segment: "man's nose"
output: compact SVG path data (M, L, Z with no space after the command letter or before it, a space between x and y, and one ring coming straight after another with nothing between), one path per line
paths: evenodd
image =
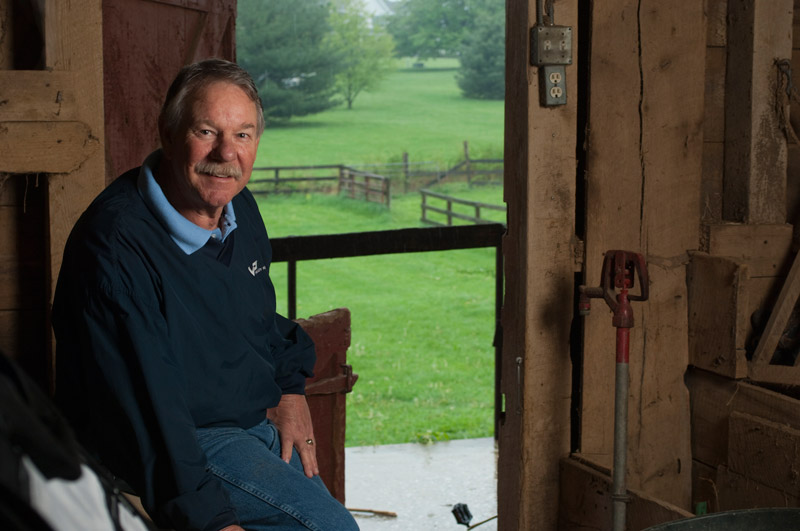
M218 159L226 162L235 160L236 156L235 148L233 138L227 135L220 135L217 140L213 153L214 157Z

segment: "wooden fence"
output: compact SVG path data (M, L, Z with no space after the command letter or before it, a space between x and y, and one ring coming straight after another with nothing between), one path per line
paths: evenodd
M390 180L383 176L376 174L357 170L343 165L330 165L263 167L253 168L254 176L265 172L273 174L272 178L251 178L248 188L255 194L301 193L312 192L331 192L344 193L354 199L363 199L367 201L382 203L389 207L391 194Z
M371 173L360 171L344 166L340 174L338 191L340 195L343 193L353 199L362 198L366 201L382 203L389 207L391 202L391 180L383 176Z
M481 209L506 212L506 206L499 206L480 202L461 199L451 196L422 189L420 191L422 200L421 202L422 216L421 220L425 223L442 226L453 226L453 219L459 219L471 222L475 224L481 224L498 223L495 221L481 218ZM453 206L455 204L465 205L474 208L474 216L459 213L454 211ZM442 200L446 202L446 208L441 208L427 204L430 197ZM434 220L429 219L428 214L430 212L446 215L446 223L442 223Z
M341 164L255 167L250 182L249 189L255 194L302 193L336 193L341 191L343 186L348 192L352 189L356 195L369 201L377 200L388 205L389 183L381 184L385 188L379 193L375 187L380 179L394 181L396 192L399 186L403 193L409 193L423 188L427 188L443 181L466 181L471 186L490 184L502 184L503 166L503 159L474 159L470 156L468 143L464 141L464 160L449 168L443 169L439 163L431 161L410 161L408 153L403 153L403 162L361 165L357 168ZM366 192L366 180L371 181L372 192ZM341 182L354 180L358 184L348 185ZM363 187L361 194L358 189Z

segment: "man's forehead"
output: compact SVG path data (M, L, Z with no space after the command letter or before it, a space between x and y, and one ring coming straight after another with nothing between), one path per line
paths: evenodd
M252 117L248 117L245 121L247 125L255 127L258 109L256 104L241 86L227 81L215 81L198 88L187 101L191 116L193 121L207 121L212 119L213 111L222 110L234 111L244 105L248 111L252 111ZM237 92L239 97L231 97L231 91Z

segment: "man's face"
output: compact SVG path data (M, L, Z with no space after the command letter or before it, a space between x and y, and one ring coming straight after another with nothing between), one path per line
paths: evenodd
M250 178L258 147L257 126L257 107L238 86L225 82L214 82L196 93L189 101L184 123L169 136L162 130L162 142L165 158L172 174L161 185L173 206L188 219L199 225L213 225L210 221L218 220L223 207L244 188Z

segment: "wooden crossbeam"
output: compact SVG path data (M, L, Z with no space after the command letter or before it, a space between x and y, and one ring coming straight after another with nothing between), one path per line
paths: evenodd
M72 121L76 120L75 92L73 86L73 73L66 71L42 71L0 70L0 122L7 121Z
M82 122L74 121L70 122L0 122L0 153L4 153L0 160L0 172L13 173L70 173L79 168L100 146L100 140L93 136L88 126Z

